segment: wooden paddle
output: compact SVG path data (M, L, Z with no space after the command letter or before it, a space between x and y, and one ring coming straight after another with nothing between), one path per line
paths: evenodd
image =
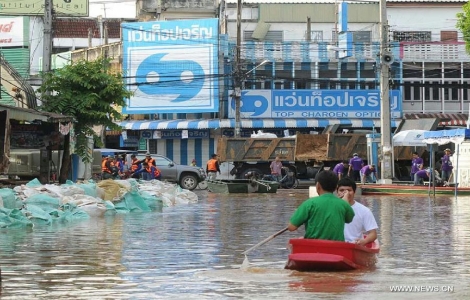
M242 253L242 254L246 255L249 251L250 252L255 249L262 245L263 245L281 234L288 230L287 226L286 228L285 228L270 236L264 240L253 246Z

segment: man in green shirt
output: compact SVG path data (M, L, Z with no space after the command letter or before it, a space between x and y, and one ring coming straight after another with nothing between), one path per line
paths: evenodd
M330 171L322 171L317 174L316 179L316 188L319 196L308 199L301 204L294 213L291 218L288 227L288 231L294 231L303 224L305 225L305 238L345 241L344 234L344 227L345 223L349 223L353 220L354 212L350 205L345 201L337 197L333 193L336 188L338 178L334 172Z

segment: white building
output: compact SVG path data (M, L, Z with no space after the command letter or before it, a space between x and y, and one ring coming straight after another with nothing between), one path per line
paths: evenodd
M353 56L346 59L337 59L335 51L328 51L328 45L335 45L338 25L334 0L275 0L247 0L243 2L242 17L242 57L246 63L255 64L268 57L275 60L275 70L257 71L252 79L255 83L255 88L278 88L369 89L378 87L377 69L379 44L379 3L350 1L348 17L349 21L347 30L353 33ZM467 1L451 0L403 1L397 0L387 0L390 47L395 60L391 67L393 80L391 87L401 89L403 98L402 105L404 116L412 118L424 116L440 116L448 120L447 125L464 125L470 102L470 63L461 34L456 27L457 15ZM227 31L230 39L234 44L237 30L236 22L237 10L236 0L227 0ZM307 20L310 16L310 42L307 33ZM270 80L279 76L280 80Z

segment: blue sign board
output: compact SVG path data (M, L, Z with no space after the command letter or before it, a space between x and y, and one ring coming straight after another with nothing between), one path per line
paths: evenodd
M127 138L128 139L124 140L121 134L120 139L120 147L124 147L129 148L133 147L137 148L139 143L139 137L137 136L127 136Z
M123 70L128 89L134 93L126 102L127 106L122 109L124 114L177 113L217 112L219 108L218 63L218 19L195 19L191 20L122 23L123 41Z
M194 139L209 138L210 134L209 130L188 130L188 138L190 139ZM182 130L164 130L166 131L161 131L161 139L167 139L182 138Z
M326 118L328 119L335 118L339 119L344 118L380 118L380 111L381 103L379 90L244 90L242 92L240 112L243 118L313 118L317 119ZM400 90L392 90L390 93L390 104L391 118L402 118L402 102ZM235 118L235 101L233 97L231 100L231 108L229 112L229 117Z

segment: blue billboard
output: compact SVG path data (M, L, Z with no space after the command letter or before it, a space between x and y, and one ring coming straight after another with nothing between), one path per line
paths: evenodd
M218 60L218 19L196 19L194 20L122 23L123 41L123 72L129 90L133 92L131 98L126 100L127 107L123 108L123 114L177 113L217 112L219 103L218 98L219 93L218 86L219 77Z
M240 113L243 118L340 118L380 118L380 111L381 103L379 90L243 90L241 100ZM392 90L390 93L390 104L391 118L402 118L401 93L399 90ZM234 118L235 114L235 102L232 97L229 113L229 117Z

